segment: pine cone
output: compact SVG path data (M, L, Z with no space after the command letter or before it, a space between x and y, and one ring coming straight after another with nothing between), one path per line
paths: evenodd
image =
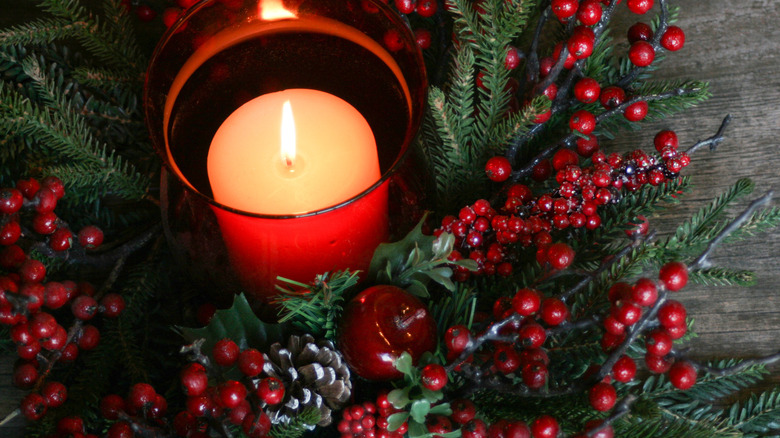
M263 407L273 424L286 423L308 407L314 407L320 411L321 417L318 426L326 426L332 423L331 410L343 407L350 400L352 387L349 370L340 353L338 353L331 342L326 340L315 341L309 334L302 336L290 336L286 349L279 343L274 343L265 357L264 371L266 375L280 379L285 385L284 400L279 404Z

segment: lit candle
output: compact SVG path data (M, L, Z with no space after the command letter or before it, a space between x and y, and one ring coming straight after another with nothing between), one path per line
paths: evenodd
M376 144L370 126L358 111L347 102L331 94L316 90L302 89L290 89L260 96L242 105L225 120L214 136L208 155L208 173L215 200L223 205L248 212L275 215L288 215L312 212L339 204L362 192L379 180L380 172Z
M307 89L290 89L257 97L238 108L223 122L213 138L207 160L207 169L215 201L237 210L276 217L257 217L213 206L231 263L247 291L264 302L275 297L276 277L284 277L303 282L313 281L315 275L339 269L366 270L376 246L388 238L388 184L376 185L381 177L376 143L370 127L362 115L344 100L325 92Z

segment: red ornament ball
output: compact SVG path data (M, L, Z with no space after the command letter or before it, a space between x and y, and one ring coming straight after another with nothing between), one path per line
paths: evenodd
M394 286L384 285L377 285L364 290L349 302L345 308L339 332L339 346L346 361L357 375L370 380L387 380L401 377L401 373L393 366L393 362L404 352L410 353L414 362L425 352L434 350L436 343L436 328L435 321L422 302L404 290Z
M506 158L502 156L496 156L488 160L485 166L485 172L490 180L496 182L505 182L511 175L512 169L510 161Z

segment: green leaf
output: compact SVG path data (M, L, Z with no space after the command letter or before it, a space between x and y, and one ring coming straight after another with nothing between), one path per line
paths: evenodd
M448 416L452 414L452 410L449 404L450 403L444 403L432 407L429 412L429 414L434 415L436 414Z
M392 243L384 243L379 245L372 258L369 269L369 278L375 278L379 281L385 280L386 281L391 280L392 274L401 270L404 266L405 262L412 252L421 248L431 248L436 237L431 236L427 236L422 233L422 226L427 216L427 214L406 237L400 241ZM388 275L388 278L382 278L382 275Z
M426 400L422 399L420 400L415 400L412 404L410 410L410 414L414 421L420 423L424 423L425 419L429 412L431 407L431 403Z
M204 354L210 354L215 343L224 338L229 338L238 344L240 349L255 348L261 351L267 350L273 342L282 342L286 337L286 327L281 324L271 324L265 323L258 318L252 310L244 294L235 295L233 304L231 308L217 311L207 326L203 328L196 328L178 327L183 337L189 342L193 342L199 339L205 339L203 350Z
M403 374L407 375L412 376L413 372L412 373L413 367L413 363L411 355L407 352L403 352L394 362L394 366L397 370Z
M424 387L421 388L423 398L433 403L438 401L442 399L443 395L442 391L432 391Z
M388 401L397 409L403 409L406 405L410 403L409 392L411 388L409 387L391 390L388 394Z
M389 416L387 420L388 420L388 426L387 430L391 432L397 430L409 417L409 412L399 412Z

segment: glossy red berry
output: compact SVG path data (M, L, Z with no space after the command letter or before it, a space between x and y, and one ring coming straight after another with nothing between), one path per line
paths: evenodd
M257 396L265 403L269 405L274 405L283 401L285 392L284 384L278 379L274 377L266 377L260 381L256 391Z
M190 363L180 372L180 379L185 395L192 397L202 395L208 387L208 377L204 367L198 363Z
M438 4L436 0L418 0L416 10L417 14L421 16L426 18L431 17L435 14L438 8Z
M41 187L39 182L35 178L31 178L26 180L18 180L16 184L16 188L21 191L24 197L29 200L32 200L37 192Z
M610 109L618 106L624 103L626 98L625 92L622 88L615 86L609 86L602 89L599 99L602 106L606 109Z
M662 130L655 135L654 139L654 143L655 149L659 152L663 152L665 149L670 148L676 150L679 145L677 134L673 131L669 130Z
M157 394L153 387L149 384L145 383L137 383L132 386L127 397L127 404L132 409L140 410L151 405L154 401Z
M590 56L593 52L595 41L595 35L592 29L586 26L576 26L572 33L572 34L567 43L567 47L570 54L577 60L584 59Z
M512 306L515 312L523 316L531 316L539 310L541 303L541 295L536 290L525 288L519 290L513 298L512 301Z
M78 238L79 244L83 247L87 249L92 249L96 248L102 244L104 237L104 235L101 229L95 226L89 226L84 227L80 230L78 234Z
M493 362L497 370L505 374L509 374L512 373L520 367L520 358L518 352L510 345L505 345L496 349L493 356Z
M683 47L685 40L685 35L682 29L676 26L669 26L662 36L660 42L661 46L670 51L675 51L679 50Z
M104 418L110 420L115 420L119 418L120 412L124 412L126 409L124 398L116 394L109 394L101 399L100 404L100 411Z
M566 47L566 57L564 61L564 68L571 69L574 65L577 60L573 54L568 49L568 41ZM564 47L563 43L558 43L553 50L553 58L556 64L563 51ZM579 39L574 41L575 44L581 42ZM582 36L579 37L582 38Z
M72 301L71 308L74 316L82 320L90 320L96 315L99 309L99 304L93 297L86 295L81 295Z
M577 18L583 25L590 26L597 24L601 19L603 12L602 7L599 0L582 0L579 5L576 15Z
M18 221L11 220L0 227L0 245L7 246L16 243L21 236L21 227Z
M0 190L0 213L10 215L18 212L22 207L24 199L22 192L20 190L13 188L7 188Z
M631 381L635 377L637 368L636 363L631 357L625 356L621 356L615 363L612 368L612 375L614 379L620 382L625 383Z
M237 361L239 354L239 347L233 340L226 338L218 341L213 347L212 354L215 362L219 365L225 367L232 366Z
M657 288L654 282L647 278L640 278L631 289L630 299L640 306L648 307L653 305L656 301L658 296Z
M593 78L586 77L578 80L573 89L575 98L581 102L586 103L592 103L597 101L601 90L599 83Z
M47 381L41 390L41 395L43 396L48 407L55 408L61 406L67 399L67 389L65 385L56 381Z
M619 322L626 326L630 326L636 323L640 319L642 312L641 307L635 303L630 301L621 301L611 309L611 315Z
M450 403L452 411L450 418L458 424L465 424L476 416L476 407L473 402L467 399L457 399Z
M435 434L445 434L452 431L453 427L452 423L448 417L440 414L426 416L425 423L428 432Z
M264 361L263 355L256 349L251 348L242 351L239 355L238 360L238 368L243 374L249 377L254 377L262 372Z
M574 165L578 164L579 160L577 153L571 150L566 148L562 148L557 151L553 156L552 161L552 166L554 170L559 171L564 169L570 165Z
M648 42L652 39L653 34L652 29L648 24L639 22L633 25L628 29L627 36L629 43L633 44L639 41L643 41Z
M57 195L48 188L43 187L36 193L35 200L35 210L39 213L43 213L50 212L54 210L57 204Z
M539 389L545 386L548 376L548 369L545 363L539 361L535 361L523 366L521 373L523 383L531 389Z
M146 5L139 5L135 11L136 15L140 21L145 22L150 22L156 17L157 13L150 6Z
M465 424L461 427L461 436L464 438L487 438L487 426L485 422L478 418L474 418Z
M91 325L86 325L81 328L81 333L78 340L78 346L81 350L88 351L94 349L99 344L100 336L100 332L95 326Z
M556 438L559 431L559 425L557 421L554 417L547 415L543 415L536 419L531 425L531 430L533 438Z
M34 362L25 362L15 367L13 374L13 382L16 387L24 389L27 389L32 387L38 379L39 375L37 368L34 364Z
M421 371L421 382L423 387L432 391L439 391L446 386L448 379L447 373L443 366L436 364L427 364Z
M659 270L659 278L666 288L671 291L678 291L686 286L688 279L688 270L686 265L681 262L668 262Z
M51 190L55 196L57 200L61 199L65 193L65 188L63 182L58 178L53 176L49 176L40 181L41 187Z
M624 117L628 120L634 122L640 121L645 118L648 112L648 103L645 101L639 101L632 104L628 105L624 111Z
M68 250L72 246L73 234L69 229L65 228L57 228L51 235L49 239L49 247L56 251L64 251Z
M126 305L124 298L120 295L116 293L109 293L102 298L100 302L100 306L102 313L105 317L111 318L115 318L119 316L124 310Z
M506 69L513 70L519 66L521 61L521 55L519 51L516 47L512 46L508 46L504 64Z
M673 342L670 336L664 330L654 330L646 335L645 339L646 343L646 348L648 353L657 356L665 356L673 349Z
M567 268L574 260L576 254L574 250L568 245L566 243L558 242L549 246L547 250L547 260L553 269L559 270Z
M45 415L47 408L44 397L37 393L30 393L22 399L20 406L21 413L30 421L37 421Z
M423 50L430 48L432 41L432 36L431 32L427 29L423 28L416 28L414 32L415 41L418 47Z
M511 164L508 159L502 156L497 156L488 160L485 166L485 172L490 180L496 182L502 182L507 180L511 175L512 169Z
M555 15L560 21L565 22L570 18L576 14L578 9L578 0L553 0L551 4L552 11Z
M674 362L668 372L669 380L677 389L686 390L692 387L696 383L697 375L697 370L692 363L685 361Z
M128 422L124 421L117 421L111 425L107 432L106 437L109 438L133 438L135 435L131 426Z
M653 6L653 0L627 0L627 5L630 11L636 14L644 14L648 12Z
M543 321L550 326L557 326L566 320L569 316L569 310L565 303L557 298L548 298L541 302L540 314Z
M650 43L643 41L637 41L631 45L628 55L630 61L635 65L639 67L646 67L653 63L655 56L655 51L653 47Z
M29 322L29 333L36 339L47 338L53 335L59 325L56 320L51 314L44 312L39 312L32 316Z
M661 306L658 312L658 321L665 327L678 327L686 324L686 319L687 313L683 304L675 300L669 300Z
M221 406L232 409L238 406L243 401L244 401L247 395L247 390L243 383L234 380L229 380L222 383L218 386L217 392Z
M31 283L38 283L44 280L46 273L46 269L42 262L34 259L26 259L19 268L18 272L23 281Z
M600 382L589 389L589 402L594 409L601 412L605 412L611 410L617 399L617 393L615 389L610 383Z
M246 415L242 424L242 431L250 438L261 438L266 436L270 431L271 427L271 423L270 419L266 413L261 410L257 415L250 413Z
M394 3L398 11L402 14L409 14L413 13L416 7L416 0L395 0Z
M645 356L645 363L648 370L653 373L659 374L667 372L670 368L672 364L671 360L666 359L665 357L653 355L648 352Z

